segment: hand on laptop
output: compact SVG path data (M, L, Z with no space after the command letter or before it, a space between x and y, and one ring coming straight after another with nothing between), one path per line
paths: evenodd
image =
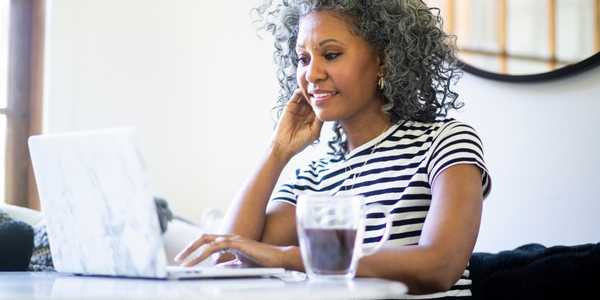
M286 267L286 261L287 253L292 247L285 247L275 246L248 239L235 235L209 234L204 234L191 243L175 257L175 261L184 266L193 266L203 261L215 253L230 253L235 255L237 262L231 262L224 265L235 264L246 266L277 267Z

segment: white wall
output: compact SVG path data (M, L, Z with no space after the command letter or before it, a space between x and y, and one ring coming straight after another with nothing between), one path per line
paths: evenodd
M225 208L245 177L250 173L268 140L272 128L271 109L276 93L270 41L258 39L249 16L253 1L235 1L235 5L225 1L169 0L53 0L49 6L46 108L46 131L51 132L129 125L137 126L141 133L143 152L150 166L156 194L166 197L177 211L191 218L197 218L204 207Z
M467 106L455 116L469 122L476 127L483 139L486 157L493 179L493 192L484 204L484 213L477 250L495 250L509 248L533 241L549 245L600 242L600 67L590 71L567 79L536 84L511 84L485 80L466 74L458 88Z
M235 5L224 1L168 0L54 0L49 2L45 126L47 132L55 132L127 125L137 126L140 130L144 155L149 164L156 194L167 198L176 212L196 220L207 207L225 209L243 181L252 171L268 142L272 127L271 110L276 94L271 55L271 42L257 38L248 13L255 1L235 1ZM600 166L598 137L600 104L600 68L570 79L535 85L500 84L466 75L458 87L467 106L457 117L472 123L482 135L494 186L492 195L486 200L478 250L489 251L504 249L533 241L549 244L573 244L600 240L600 222L596 216L600 210L600 181L593 171Z

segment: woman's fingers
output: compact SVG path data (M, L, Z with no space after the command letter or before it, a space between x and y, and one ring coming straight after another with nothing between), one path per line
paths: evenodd
M197 239L184 248L180 253L175 256L174 260L179 263L181 263L199 248L204 245L212 242L219 238L228 237L228 235L203 234Z
M303 100L304 96L303 97L302 90L300 89L296 89L292 95L292 97L291 101L293 101L297 103L299 103Z
M187 246L180 252L175 256L174 260L179 263L186 259L188 256L203 244L206 243L206 239L207 241L209 235L205 234L203 234L199 238L195 240Z
M227 251L231 249L234 245L235 241L228 238L223 239L219 240L218 239L208 244L203 245L199 250L195 256L190 258L190 259L185 261L182 265L188 267L196 265L203 261L215 253Z
M193 266L198 264L216 253L229 253L235 256L235 258L245 266L281 267L283 264L283 257L284 253L280 247L274 246L243 238L236 235L207 235L202 236L188 246L181 254L177 256L177 262L184 266Z
M297 88L294 92L288 102L285 109L289 113L299 116L304 116L313 111L311 107L309 103L304 96L301 90Z
M180 261L176 261L182 266L191 266L200 263L206 258L202 258L209 244L204 244L206 245L202 245L199 247L189 255Z

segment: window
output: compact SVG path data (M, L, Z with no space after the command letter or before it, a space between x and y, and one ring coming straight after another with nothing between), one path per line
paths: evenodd
M5 166L6 132L6 118L7 96L7 86L8 70L7 66L8 50L8 32L9 24L8 11L9 0L0 0L0 202L5 202Z
M446 31L457 36L458 56L464 61L472 65L491 71L504 74L509 73L515 75L541 73L581 61L600 51L600 0L581 0L577 1L563 0L459 0L424 0L431 6L440 7Z
M0 201L12 204L39 209L39 203L32 173L27 144L27 137L41 132L41 116L43 65L43 52L45 0L0 0L0 73L0 129Z

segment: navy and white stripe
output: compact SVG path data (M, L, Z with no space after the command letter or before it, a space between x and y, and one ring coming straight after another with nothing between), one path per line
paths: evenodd
M410 121L394 125L381 135L348 153L344 161L330 157L309 163L306 167L296 170L295 177L275 190L271 200L296 204L296 196L301 193L363 195L367 205L375 203L386 206L393 220L390 238L384 247L392 247L418 244L422 228L429 209L432 197L431 187L436 179L445 169L458 164L471 164L477 166L482 172L482 185L485 199L491 190L491 180L484 162L482 142L473 128L452 118L429 123ZM367 225L364 242L367 247L372 243L379 241L385 224L382 213L372 213L367 216ZM417 298L462 297L471 296L469 273L468 267L460 279L449 292L421 296Z

